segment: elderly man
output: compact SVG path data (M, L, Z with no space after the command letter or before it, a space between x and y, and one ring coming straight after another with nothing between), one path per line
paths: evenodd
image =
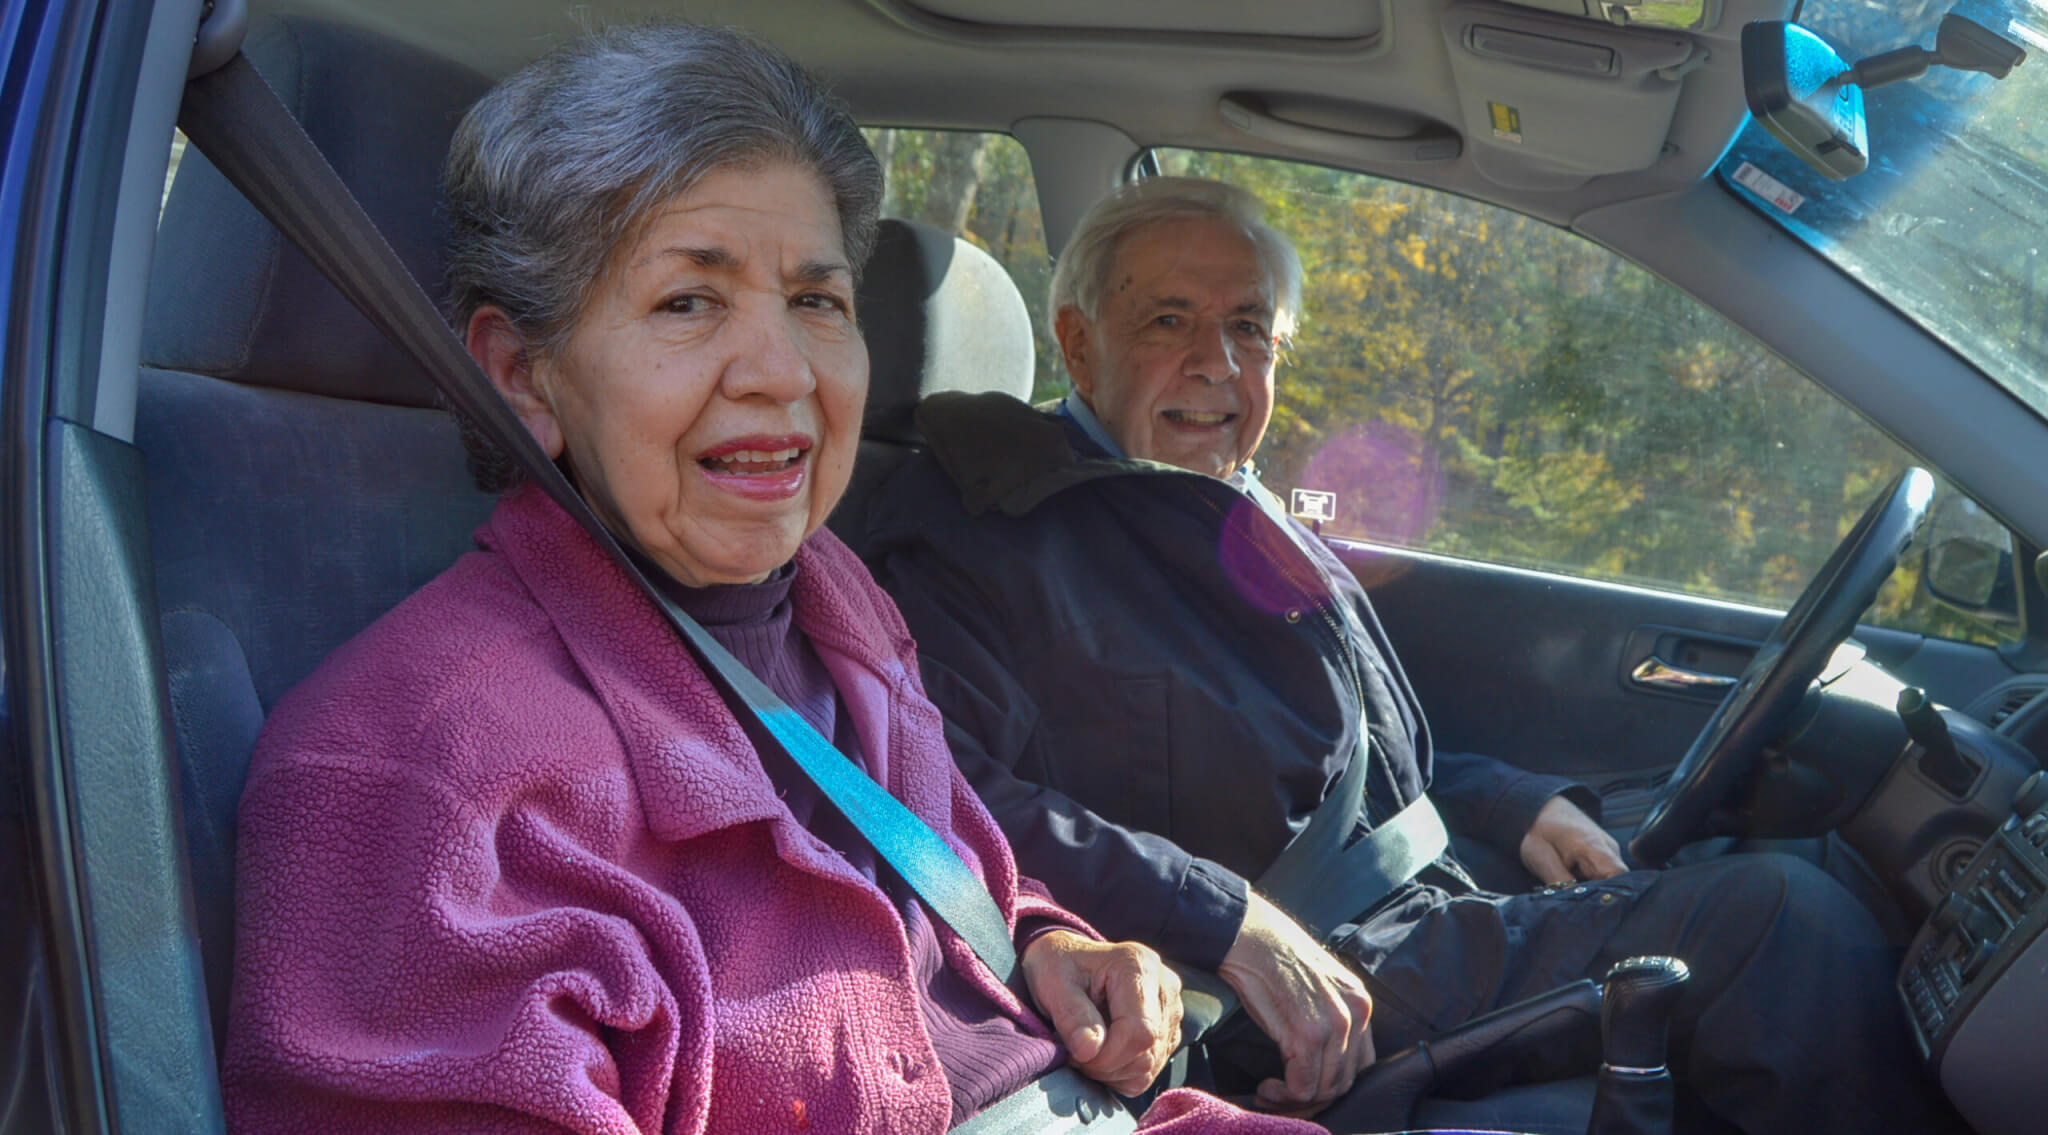
M1475 756L1433 753L1425 720L1363 591L1329 550L1278 506L1249 466L1272 411L1275 359L1299 312L1300 261L1247 193L1215 182L1148 178L1100 203L1079 225L1051 285L1054 327L1075 392L1050 411L997 395L934 399L919 415L931 449L892 479L874 508L867 550L918 640L927 689L945 713L956 758L1013 841L1020 864L1111 937L1145 940L1170 957L1220 973L1273 1044L1255 1090L1264 1106L1308 1112L1337 1098L1378 1048L1386 1052L1635 954L1672 953L1695 975L1673 1025L1682 1112L1752 1132L1930 1130L1951 1121L1908 1047L1906 1025L1889 987L1894 959L1866 910L1822 873L1795 859L1748 855L1666 872L1627 871L1584 789ZM1550 888L1511 896L1481 892L1447 854L1346 914L1350 921L1309 930L1251 887L1339 783L1355 752L1365 754L1361 836L1439 805L1451 825L1518 858Z

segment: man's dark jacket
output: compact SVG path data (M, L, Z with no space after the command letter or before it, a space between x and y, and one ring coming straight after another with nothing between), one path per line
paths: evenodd
M1134 938L1204 969L1218 967L1241 926L1247 890L1342 774L1363 721L1374 753L1363 825L1383 820L1426 789L1450 826L1512 855L1543 803L1574 785L1469 754L1433 754L1421 711L1364 592L1318 538L1280 513L1268 494L1154 462L1108 458L1072 421L999 394L935 396L917 414L930 448L894 475L872 506L865 554L917 637L926 689L945 715L956 758L1013 843L1020 866L1112 939Z

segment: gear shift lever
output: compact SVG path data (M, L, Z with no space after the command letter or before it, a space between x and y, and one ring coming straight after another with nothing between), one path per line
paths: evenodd
M1604 984L1602 1015L1603 1056L1588 1135L1671 1135L1674 1119L1672 1081L1666 1065L1669 1020L1690 974L1684 962L1672 957L1652 956L1625 959L1611 968Z

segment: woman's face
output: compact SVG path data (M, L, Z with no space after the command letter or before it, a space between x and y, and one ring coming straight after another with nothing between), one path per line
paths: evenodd
M605 271L563 349L532 361L530 397L512 402L552 457L567 451L582 488L600 514L678 580L689 586L757 581L791 558L800 543L823 522L849 483L868 379L868 356L855 322L853 277L832 197L816 173L794 164L776 163L716 170L665 205L636 242L622 249Z

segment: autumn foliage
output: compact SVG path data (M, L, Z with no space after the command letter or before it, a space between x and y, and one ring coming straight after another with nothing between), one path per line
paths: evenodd
M1268 219L1294 240L1306 268L1304 320L1280 366L1275 416L1258 459L1263 478L1284 498L1296 486L1336 493L1336 514L1324 534L1784 608L1868 503L1911 456L1845 405L1697 301L1590 241L1537 220L1448 194L1338 170L1232 154L1158 151L1162 172L1221 178L1250 188L1268 204ZM889 213L949 226L1008 265L1039 322L1039 397L1063 390L1056 354L1042 324L1050 265L1023 149L1005 136L897 130L873 132L890 168ZM1870 618L1882 624L1990 642L1996 636L1920 592L1914 563L1904 564Z

